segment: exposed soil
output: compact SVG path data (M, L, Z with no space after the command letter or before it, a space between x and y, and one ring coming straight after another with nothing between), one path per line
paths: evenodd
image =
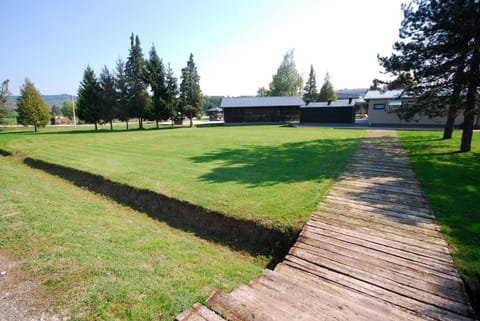
M30 321L54 321L67 320L69 317L60 317L54 312L52 302L45 287L42 282L23 270L22 266L24 262L13 258L5 252L0 250L0 321L17 321L21 320Z

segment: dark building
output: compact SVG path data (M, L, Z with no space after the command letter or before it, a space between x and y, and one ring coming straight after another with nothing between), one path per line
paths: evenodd
M319 102L311 103L300 108L300 123L336 123L351 124L355 123L355 101L351 99L346 100L341 100L333 102Z
M284 96L280 97L252 97L230 98L222 98L221 108L223 108L225 123L275 123L298 122L300 118L300 106L305 104L301 97L293 96Z

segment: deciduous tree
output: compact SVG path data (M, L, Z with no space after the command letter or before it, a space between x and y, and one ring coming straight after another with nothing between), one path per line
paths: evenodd
M39 127L43 127L47 125L50 119L49 107L48 106L43 99L39 91L35 87L33 83L30 80L26 79L24 84L20 90L20 95L17 99L17 109L19 122L26 126L27 125L33 125L36 133Z
M196 117L200 115L202 110L202 95L200 87L200 76L198 75L197 68L194 62L193 58L193 54L190 54L190 57L185 68L182 69L182 74L181 78L182 80L180 86L180 112L185 116L189 118L190 122L190 127L194 126L193 125L193 117Z
M277 73L273 75L272 80L270 84L269 96L302 96L303 79L299 72L297 71L296 66L294 59L294 49L290 50L284 55L283 60L278 68Z

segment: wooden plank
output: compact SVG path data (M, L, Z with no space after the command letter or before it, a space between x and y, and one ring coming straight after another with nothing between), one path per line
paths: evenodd
M305 237L301 235L295 245L296 247L300 247L304 244L317 249L320 254L323 250L335 254L329 254L331 259L344 260L336 257L339 255L356 260L360 263L367 261L369 265L377 266L385 269L391 273L395 273L400 275L415 282L427 282L432 284L432 286L439 286L447 289L465 298L465 293L462 291L463 287L462 281L458 278L442 274L432 273L432 268L419 265L412 264L408 261L398 258L394 256L384 255L371 251L362 251L362 247L344 246L326 241L321 241L311 238ZM351 265L354 267L358 265Z
M349 224L361 226L368 228L380 230L385 232L398 234L413 238L418 238L419 240L440 246L447 247L447 245L443 238L441 238L438 231L430 230L417 226L392 220L386 219L379 215L372 214L368 215L363 215L353 211L342 211L325 206L319 205L312 214L311 219L322 220L330 220L342 222L345 224Z
M265 320L273 321L275 320L262 315L258 315L256 311L249 310L249 305L239 299L233 297L229 294L219 290L217 290L206 300L205 304L218 313L224 316L227 320L232 321L242 321Z
M418 234L433 240L432 242L442 245L446 245L439 231L438 225L434 224L433 222L425 223L405 219L398 217L387 217L378 213L358 210L351 208L343 208L341 209L330 206L332 203L324 202L320 202L315 209L312 215L316 215L322 217L326 216L329 217L335 217L347 221L351 220L354 221L364 222L368 224L375 224L381 226L403 231L407 231L407 233Z
M311 217L310 223L313 225L316 223L329 225L333 227L337 227L357 232L365 235L369 235L386 239L404 244L421 248L427 251L431 251L435 254L440 253L447 256L451 259L449 251L445 244L440 245L436 243L428 242L430 241L418 234L404 233L395 229L385 230L388 228L383 228L380 226L373 224L352 224L352 222L347 222L342 220L330 218L330 219L323 218L315 215Z
M367 309L373 312L372 320L409 320L413 321L428 320L434 320L430 318L421 317L415 312L390 303L371 296L365 295L358 291L349 289L340 285L326 281L309 272L281 262L275 269L275 272L283 275L290 280L294 280L303 284L308 285L315 289L321 289L326 292L331 294L336 297L341 298L347 302L346 304L352 303L358 306L363 310ZM339 309L343 309L343 305L339 303ZM358 320L354 318L353 320Z
M399 284L399 288L407 287L407 291L423 291L435 296L439 296L445 299L461 302L465 302L465 298L462 294L463 289L458 282L448 282L449 280L443 279L412 269L403 269L400 267L373 257L359 253L342 251L341 254L333 250L331 246L314 245L310 244L306 238L298 241L288 254L296 255L305 251L312 255L321 258L322 265L328 268L339 267L342 272L353 269L358 270L359 274L367 278L371 278L380 282L384 282L395 287Z
M226 321L224 319L203 305L196 302L191 308L183 312L176 317L174 321Z
M330 231L323 231L313 230L305 228L301 233L303 236L317 240L321 242L327 242L335 244L343 244L344 247L352 247L378 257L382 258L382 257L393 262L400 260L405 262L405 264L414 264L425 269L430 273L446 278L459 279L458 274L452 265L446 265L435 260L431 260L415 254L395 249L353 238Z
M411 185L415 187L405 187L395 186L392 184L373 183L368 181L340 179L335 182L335 186L338 186L352 188L367 188L367 189L381 192L394 193L401 193L407 195L412 195L420 197L425 197L423 192L418 185Z
M405 243L401 243L393 238L383 238L379 236L372 234L367 235L361 232L357 232L355 229L336 226L332 229L332 225L318 221L310 220L305 227L313 231L320 231L329 233L331 232L343 235L360 240L363 242L368 242L372 244L383 246L388 248L410 253L418 257L422 260L434 261L448 266L453 266L453 262L450 255L447 253L434 251Z
M371 209L378 209L401 213L418 216L422 216L433 220L435 218L431 210L426 208L417 208L404 204L403 205L396 203L385 202L380 200L376 200L375 203L368 201L349 199L342 197L338 197L329 193L325 197L325 199L336 202L340 202L344 204L355 205L360 206L364 206Z
M415 312L416 311L421 314L437 320L471 320L472 315L465 316L451 310L449 306L437 306L429 302L424 302L411 297L402 295L388 290L348 276L340 273L335 272L325 268L309 262L297 257L288 255L284 263L309 272L329 282L333 282L355 291L368 295Z

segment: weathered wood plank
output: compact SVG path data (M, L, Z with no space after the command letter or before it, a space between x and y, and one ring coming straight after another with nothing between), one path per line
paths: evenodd
M296 268L302 269L318 276L326 281L335 283L343 286L353 291L356 291L382 300L404 308L411 311L420 311L421 314L437 320L471 320L472 315L463 315L451 310L450 306L437 306L429 302L421 301L411 297L402 295L388 290L382 287L376 286L341 273L338 273L296 257L288 255L284 261L284 263Z
M316 216L322 214L317 214L311 217L310 223L313 225L316 223L321 224L326 224L349 230L365 235L370 235L374 237L378 237L393 241L407 245L418 247L424 250L433 252L435 254L442 254L447 256L449 260L451 259L449 251L446 245L441 245L430 242L428 238L422 237L423 235L407 233L393 229L388 230L388 228L372 224L367 225L363 222L365 224L356 224L339 219L335 219L321 216L323 217Z

